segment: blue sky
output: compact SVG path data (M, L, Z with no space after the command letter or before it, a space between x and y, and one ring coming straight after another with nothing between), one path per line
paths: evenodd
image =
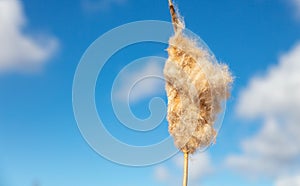
M43 186L91 186L102 185L123 186L156 185L160 186L181 185L181 154L159 164L145 167L132 167L119 165L105 159L92 150L81 135L74 117L72 105L72 89L75 72L82 56L88 47L101 35L116 27L129 22L145 20L170 20L167 1L155 0L100 0L50 1L28 0L24 1L8 0L0 0L0 186L31 186L35 184ZM300 128L299 124L300 96L300 4L300 0L243 0L187 1L177 0L176 3L185 19L186 26L204 40L219 60L228 64L235 77L231 98L227 103L226 115L215 145L204 152L193 156L191 162L190 174L191 186L213 186L217 185L232 186L296 186L300 185ZM168 137L167 124L164 120L155 130L144 133L133 131L121 125L114 114L110 101L112 83L123 68L137 59L148 56L167 57L165 44L146 42L124 48L111 57L98 78L95 97L99 114L102 118L108 131L121 141L133 145L149 145ZM139 118L145 118L149 116L148 104L152 97L158 96L166 100L162 81L158 79L142 81L134 87L130 96L132 112ZM121 84L117 88L118 93L126 89L126 84L142 74L152 73L158 75L162 73L163 64L147 60L123 73ZM121 102L123 98L121 93L115 95ZM149 85L156 88L148 89Z

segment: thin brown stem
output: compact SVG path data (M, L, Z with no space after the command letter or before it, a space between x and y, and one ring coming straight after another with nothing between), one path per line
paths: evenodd
M188 158L189 154L188 152L184 152L184 163L183 178L183 186L187 186L188 180Z
M178 19L174 6L172 2L172 0L168 0L169 4L170 13L172 18L172 21L175 33L177 31L179 22Z

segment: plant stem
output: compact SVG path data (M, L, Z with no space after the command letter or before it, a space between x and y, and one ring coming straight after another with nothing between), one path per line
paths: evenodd
M178 23L178 18L176 14L176 12L174 6L172 2L172 0L168 0L169 4L170 14L171 12L172 21L175 33L178 29L177 27Z
M187 186L188 178L188 154L189 156L188 152L184 152L184 168L183 172L184 170L183 175L183 186Z

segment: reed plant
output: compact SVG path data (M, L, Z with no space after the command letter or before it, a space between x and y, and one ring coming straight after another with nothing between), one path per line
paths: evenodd
M184 167L183 186L187 186L188 174L188 161L189 155L193 154L200 148L204 148L210 145L216 138L217 132L214 126L219 113L222 111L222 103L228 98L230 94L229 90L233 80L232 76L227 65L218 63L209 51L204 47L200 47L196 40L184 34L185 24L182 18L173 4L172 0L169 0L169 7L172 19L174 30L174 34L169 40L169 46L167 50L169 55L164 68L164 74L166 81L166 89L168 100L168 109L167 118L169 125L169 132L174 139L174 144L184 153Z

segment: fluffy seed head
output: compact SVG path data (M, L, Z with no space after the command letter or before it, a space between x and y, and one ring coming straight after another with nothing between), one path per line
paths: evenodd
M220 112L222 103L229 97L229 92L230 86L233 80L227 65L217 63L214 57L206 50L199 47L196 42L183 34L184 22L176 17L174 25L175 31L175 35L170 38L168 52L169 56L165 64L164 73L166 81L166 90L168 98L168 114L167 119L169 123L169 132L173 137L176 146L184 152L193 153L199 148L208 146L215 138L217 134L214 126L217 116Z

